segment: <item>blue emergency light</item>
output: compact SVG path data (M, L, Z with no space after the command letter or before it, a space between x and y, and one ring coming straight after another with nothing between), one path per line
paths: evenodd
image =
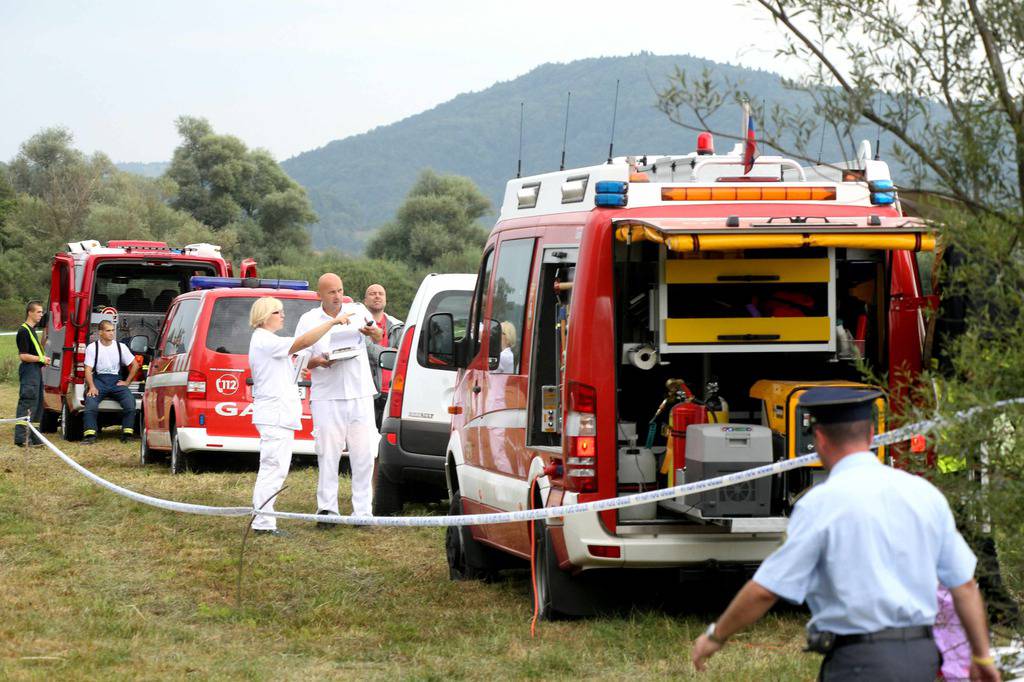
M889 205L895 203L896 199L895 194L895 184L890 180L882 179L869 182L869 186L871 203L875 205Z
M607 180L597 182L595 186L595 205L601 207L622 207L627 205L628 201L627 193L628 191L628 183L623 181L612 181Z
M240 278L205 276L192 276L190 280L190 290L201 290L219 288L268 288L304 291L309 289L308 281L264 278Z
M595 206L612 207L621 207L627 205L627 196L624 194L599 193L595 195Z
M623 181L610 181L606 180L597 182L595 188L596 193L601 194L626 194L628 191L628 183Z

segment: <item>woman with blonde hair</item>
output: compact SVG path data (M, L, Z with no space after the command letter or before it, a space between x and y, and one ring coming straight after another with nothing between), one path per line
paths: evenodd
M302 405L294 375L291 356L314 344L335 325L346 324L349 316L344 313L315 327L297 338L278 336L277 332L284 326L284 310L281 301L273 297L261 297L254 302L250 311L250 326L254 329L249 348L249 360L253 384L252 420L260 435L260 464L253 495L253 507L273 511L273 496L281 489L290 467L294 433L301 428ZM285 535L276 529L276 518L257 515L251 526L257 534Z
M495 372L502 373L515 373L515 361L513 349L517 342L517 332L514 324L509 321L503 321L500 323L501 331L501 348L498 366Z

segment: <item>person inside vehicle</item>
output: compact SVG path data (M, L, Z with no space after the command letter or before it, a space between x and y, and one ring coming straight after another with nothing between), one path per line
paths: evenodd
M250 327L254 329L249 348L249 359L253 381L252 420L260 435L260 464L253 492L253 504L255 508L273 511L274 499L287 477L291 462L294 432L301 428L302 407L292 356L312 345L336 325L347 324L349 315L343 312L317 325L298 337L283 337L276 334L284 325L284 310L281 301L273 297L261 297L254 302L250 310ZM285 535L277 530L275 518L257 515L251 524L256 534Z
M496 373L504 373L511 374L515 372L515 361L513 349L517 341L517 333L514 324L508 321L503 321L501 324L501 345L502 349L500 353Z
M109 397L120 403L122 411L122 422L121 441L126 442L133 436L136 411L134 397L129 387L141 366L125 344L115 341L115 325L109 320L102 320L98 326L98 339L87 346L85 354L85 380L87 388L85 401L83 445L95 444L98 432L98 414L100 402ZM126 379L121 379L121 367L129 367Z

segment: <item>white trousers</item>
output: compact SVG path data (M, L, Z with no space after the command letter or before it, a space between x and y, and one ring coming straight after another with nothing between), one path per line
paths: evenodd
M292 458L294 431L283 427L256 424L260 437L260 464L253 492L253 506L268 511L274 511L275 494L281 489L289 471ZM276 519L272 517L257 516L252 524L252 529L276 529Z
M372 397L352 399L318 400L310 401L313 420L315 443L319 469L317 495L318 511L326 511L338 514L338 473L342 452L347 448L352 474L352 499L353 515L370 516L372 505L372 477L375 455L374 447L379 439L376 424Z

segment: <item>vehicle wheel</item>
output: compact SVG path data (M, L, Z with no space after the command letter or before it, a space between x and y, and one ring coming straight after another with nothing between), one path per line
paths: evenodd
M170 458L170 473L175 475L183 473L189 470L189 462L188 454L181 450L179 439L175 430L172 429L171 436L172 444Z
M402 512L404 505L404 501L401 484L392 483L383 472L378 471L373 491L372 512L374 516L393 516Z
M139 449L140 455L140 465L144 466L155 462L157 454L147 443L148 435L148 430L146 426L144 414L140 416L140 445Z
M473 538L469 528L465 526L449 526L446 530L445 543L450 579L458 581L465 580L486 580L492 578L498 567L492 556L494 550L484 546ZM460 492L455 492L450 500L449 516L462 515L461 497Z
M82 439L83 435L83 430L82 415L73 413L68 407L65 401L62 407L60 422L60 431L62 438L66 441L78 441Z
M603 601L585 583L586 576L574 576L559 568L547 524L537 520L534 524L535 544L535 572L536 587L539 609L538 615L541 620L557 620L569 617L585 617L595 615Z
M339 474L343 476L347 476L351 477L351 464L349 458L346 453L346 455L340 458L339 465Z
M40 419L40 425L39 430L43 433L53 433L57 432L60 419L60 413L44 409Z

